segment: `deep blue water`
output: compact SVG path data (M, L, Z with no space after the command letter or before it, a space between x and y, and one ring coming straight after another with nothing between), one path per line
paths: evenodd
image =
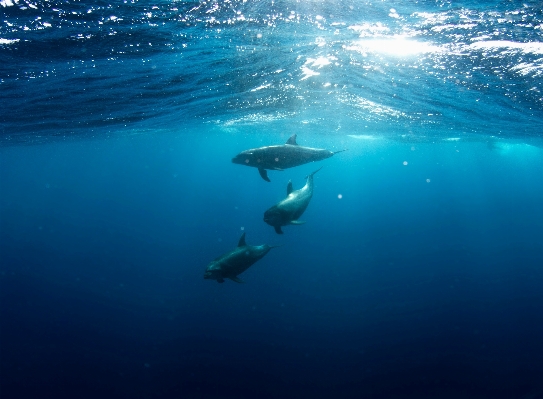
M4 398L101 397L130 398L543 398L543 14L539 2L357 1L248 1L94 2L1 0L0 5L0 396ZM283 143L295 132L300 145L346 151L320 162L268 173L272 182L262 181L256 169L230 163L233 156L245 149ZM246 284L203 280L206 264L235 247L244 231L249 245L279 245L240 276ZM307 175L323 165L315 177L315 193L299 225L286 226L281 236L261 220L265 210L285 197L288 180L300 189Z

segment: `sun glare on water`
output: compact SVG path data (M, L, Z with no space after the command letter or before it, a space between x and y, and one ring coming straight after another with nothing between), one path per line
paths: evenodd
M427 43L421 42L402 36L394 36L389 38L371 39L364 39L354 42L349 46L345 46L346 51L347 50L355 51L363 53L382 53L400 57L414 55L424 53L435 53L441 51L439 47Z

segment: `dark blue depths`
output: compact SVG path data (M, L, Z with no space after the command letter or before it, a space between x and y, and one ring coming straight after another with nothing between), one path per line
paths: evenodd
M0 394L2 398L101 397L130 398L332 398L543 398L543 350L543 192L541 8L539 2L351 1L304 2L200 1L141 3L139 2L0 1L0 259ZM269 173L271 184L262 180L255 169L230 163L241 150L284 142L295 132L300 145L346 151L321 162ZM203 280L206 264L234 247L244 231L249 245L280 245L241 275L246 284ZM281 237L262 220L264 211L285 197L289 178L298 189L319 166L313 199L302 217L305 225L285 226Z
M540 151L520 144L514 154L488 149L485 144L390 144L370 150L352 138L349 152L322 162L323 168L315 177L315 194L303 218L306 225L285 227L281 237L262 221L263 210L285 195L288 178L300 186L315 164L271 174L272 183L263 182L254 169L229 163L230 155L272 137L236 135L229 137L201 132L176 136L140 136L29 147L10 147L2 149L1 243L2 397L50 397L62 395L155 398L207 397L497 397L540 396L543 351L541 315L543 188L537 179L543 169ZM250 244L282 245L241 275L246 283L203 281L205 264L236 245L243 228Z

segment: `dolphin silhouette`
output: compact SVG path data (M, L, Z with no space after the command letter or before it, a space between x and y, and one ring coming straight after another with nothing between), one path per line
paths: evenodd
M246 270L256 262L266 255L273 247L266 244L255 246L250 246L245 243L245 231L241 236L236 248L229 252L217 258L208 265L204 274L204 279L213 279L220 283L224 283L226 277L238 283L244 283L237 276Z
M266 170L282 170L311 162L319 161L330 157L340 152L346 151L345 149L333 152L325 149L321 149L299 146L296 142L296 134L293 134L284 145L267 146L246 150L235 156L231 161L234 163L258 168L261 177L270 183Z
M301 224L306 223L297 219L305 212L313 194L313 175L319 171L322 167L307 176L307 180L305 186L299 190L293 191L292 183L290 180L287 186L287 197L270 208L264 213L264 221L275 228L276 233L283 234L281 227L291 224Z

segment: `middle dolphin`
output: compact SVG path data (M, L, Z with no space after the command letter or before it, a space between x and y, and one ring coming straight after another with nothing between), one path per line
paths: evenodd
M299 190L293 191L292 183L290 180L287 186L287 197L269 209L264 214L264 221L275 228L276 233L283 234L281 227L290 224L302 224L306 222L297 220L305 211L313 195L313 175L319 171L322 167L307 176L307 180L305 186Z
M232 160L233 163L250 166L258 168L259 173L264 180L270 182L267 174L267 170L281 170L301 165L306 163L323 160L345 150L333 152L325 149L321 149L299 146L296 141L296 134L293 134L284 145L276 145L257 148L244 151L235 156Z

